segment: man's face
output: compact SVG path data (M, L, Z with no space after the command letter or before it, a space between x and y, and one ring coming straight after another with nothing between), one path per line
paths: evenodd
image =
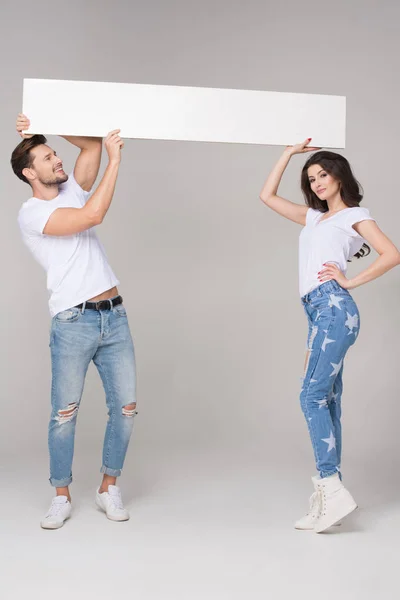
M46 145L39 145L30 152L33 159L32 167L30 169L34 174L36 179L42 184L48 187L50 187L64 183L68 180L68 176L63 169L62 161L50 147Z

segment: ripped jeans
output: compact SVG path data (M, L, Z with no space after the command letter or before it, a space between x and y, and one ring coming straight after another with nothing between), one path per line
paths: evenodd
M52 384L51 393L52 411L49 425L50 483L55 487L66 487L72 482L72 467L76 422L86 375L90 363L92 359L101 377L106 396L108 415L104 442L101 472L118 478L121 472L133 427L136 404L136 382L134 349L125 308L121 304L107 310L100 310L72 308L57 314L52 320L50 338L52 373ZM98 413L98 406L93 409Z
M351 295L333 279L324 283L301 299L307 316L309 325L308 340L308 355L300 398L302 410L305 416L314 452L317 470L322 478L327 477L340 472L342 444L341 413L343 362L348 349L354 344L359 332L359 311Z

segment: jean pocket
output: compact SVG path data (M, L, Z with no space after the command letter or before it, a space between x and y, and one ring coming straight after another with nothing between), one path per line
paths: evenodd
M329 318L334 316L334 304L332 303L330 298L324 295L325 296L317 297L313 298L310 304L313 311L315 311L315 320L319 320L322 318Z
M315 320L316 322L325 321L333 321L335 318L335 310L333 306L327 305L320 305L320 307L316 309L316 313Z
M127 317L127 315L125 307L121 304L120 304L113 308L116 315L120 317Z
M77 321L80 318L81 314L81 310L77 308L73 307L74 308L67 309L58 313L55 317L55 320L60 323L69 323Z

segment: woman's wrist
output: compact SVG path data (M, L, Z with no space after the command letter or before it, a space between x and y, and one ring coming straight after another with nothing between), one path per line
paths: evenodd
M284 156L291 158L293 154L292 148L288 147L286 147L283 153Z
M350 290L355 289L357 286L356 281L355 283L354 279L348 279L347 289Z

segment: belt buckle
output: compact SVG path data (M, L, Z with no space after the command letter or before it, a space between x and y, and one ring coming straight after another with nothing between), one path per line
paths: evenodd
M96 303L97 305L97 310L105 310L110 309L110 300L101 300ZM113 307L113 304L111 300L111 304Z

